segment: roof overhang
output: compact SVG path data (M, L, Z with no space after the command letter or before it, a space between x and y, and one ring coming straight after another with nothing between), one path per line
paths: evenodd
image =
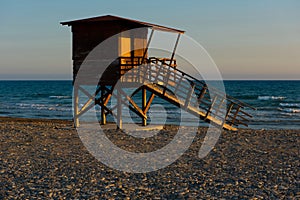
M88 18L70 21L65 22L61 22L62 25L65 25L72 26L77 24L94 23L106 21L125 21L140 25L146 27L152 28L152 29L161 31L177 33L183 34L185 31L177 29L159 25L141 21L124 18L116 16L108 15L104 15L106 16L101 16Z

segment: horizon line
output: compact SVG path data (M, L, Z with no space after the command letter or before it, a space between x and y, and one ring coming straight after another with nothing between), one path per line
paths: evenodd
M224 81L300 81L300 79L221 79ZM0 81L73 81L73 79L1 79L0 77ZM216 81L216 79L210 79L208 80L203 80L206 81Z

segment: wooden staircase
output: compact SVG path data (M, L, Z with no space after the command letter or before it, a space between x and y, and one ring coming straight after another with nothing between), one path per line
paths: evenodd
M229 130L236 131L239 125L248 126L249 121L252 116L246 112L250 109L256 109L249 105L225 94L216 89L207 86L204 81L201 81L178 69L172 64L167 63L165 59L149 58L146 64L135 66L121 77L121 82L132 83L136 83L144 85L143 87L147 90L172 104L177 106L207 122L209 122L216 126ZM133 105L133 109L137 106Z

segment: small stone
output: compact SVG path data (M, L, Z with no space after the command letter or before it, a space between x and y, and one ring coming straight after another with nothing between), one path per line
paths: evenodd
M66 188L68 189L72 189L73 188L72 185L67 185Z
M53 192L50 192L48 196L51 198L53 196Z

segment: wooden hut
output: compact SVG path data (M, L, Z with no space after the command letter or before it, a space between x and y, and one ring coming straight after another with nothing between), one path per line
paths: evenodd
M240 110L248 105L222 94L217 94L212 97L212 90L209 94L205 83L180 70L176 69L176 61L174 57L180 36L184 31L155 24L109 15L64 22L60 24L71 26L72 30L72 38L73 48L72 52L73 66L73 82L74 82L82 64L88 60L92 60L96 58L88 57L95 47L112 36L118 34L110 44L109 48L103 49L99 52L102 59L114 59L105 70L98 84L100 89L93 94L91 94L79 86L74 89L74 116L75 126L79 125L79 117L95 105L101 105L101 123L106 124L106 115L111 114L116 115L118 128L122 128L122 104L126 104L125 99L130 109L142 118L142 124L146 126L147 118L147 112L155 95L160 97L173 104L184 109L189 112L206 121L210 121L217 125L230 130L236 130L236 126L240 124L247 125L246 118L250 115ZM169 58L157 58L148 56L148 48L154 31L164 31L178 34L173 51ZM142 105L140 106L129 96L122 92L122 88L118 88L118 101L117 112L107 107L107 104L113 94L114 86L120 80L127 82L132 82L137 81L145 86L141 87L142 93ZM77 96L78 90L81 90L89 99L80 109ZM132 71L132 69L137 69L138 73L133 74L129 79L124 76L128 71ZM226 111L219 110L224 102L228 102ZM180 91L181 98L174 97L174 93ZM147 100L146 90L152 93ZM192 98L192 94L196 94L197 98ZM218 117L223 112L224 117ZM147 85L144 79L148 80ZM155 82L150 85L149 82ZM218 109L213 109L217 106ZM147 32L151 29L150 33Z
M184 33L184 31L159 25L110 15L102 16L63 22L60 24L71 26L72 34L72 41L73 47L72 51L73 67L73 83L75 80L78 72L84 60L85 62L88 55L97 45L116 34L123 33L119 35L108 49L104 49L101 56L102 59L119 58L107 68L101 78L101 82L99 84L107 86L114 85L122 76L124 74L135 66L138 66L145 62L148 58L147 53L149 43L151 40L154 30L170 32L179 34L179 35ZM79 115L78 106L75 101L74 109L75 111L74 116ZM164 61L174 62L174 59L164 58ZM104 115L102 115L102 122L104 125L106 121ZM148 38L148 31L150 27L152 30ZM75 119L76 124L78 125L78 120ZM134 29L139 31L129 31ZM120 123L118 127L122 127ZM144 119L144 124L146 123Z
M63 25L71 26L72 30L72 41L73 47L72 51L73 67L73 78L74 80L82 63L93 49L102 42L110 37L120 33L125 33L120 35L114 42L109 49L105 49L102 53L103 53L102 57L113 58L119 57L118 61L106 71L105 78L105 84L114 84L115 80L118 80L123 73L123 69L128 70L128 65L140 65L143 59L147 58L147 45L148 29L171 32L180 34L184 33L184 31L159 25L149 23L110 15L90 18L71 21L60 23ZM139 31L130 32L130 30L137 29L137 27ZM150 36L149 40L151 40Z

